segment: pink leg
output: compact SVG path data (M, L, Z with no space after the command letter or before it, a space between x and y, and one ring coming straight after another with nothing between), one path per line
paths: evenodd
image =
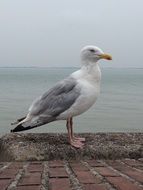
M77 137L74 136L73 129L73 121L71 116L70 121L71 131L71 135L72 139L74 139L76 141L85 142L85 138Z
M71 131L70 118L68 118L67 121L67 128L68 134L69 142L73 147L78 148L82 148L83 147L83 143L82 143L79 141L77 141L72 138Z

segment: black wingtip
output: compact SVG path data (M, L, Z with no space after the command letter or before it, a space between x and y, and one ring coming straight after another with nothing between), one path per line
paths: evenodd
M21 131L26 130L25 126L24 128L21 124L15 127L15 128L10 131L12 132L17 132Z
M33 128L37 127L37 125L35 126L31 126L23 127L21 123L20 125L16 126L15 128L10 131L10 132L14 133L12 132L18 132L32 129Z

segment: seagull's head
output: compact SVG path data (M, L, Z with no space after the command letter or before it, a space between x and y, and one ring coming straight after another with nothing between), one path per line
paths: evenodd
M85 46L81 51L81 58L83 62L93 62L91 63L95 62L94 63L101 59L112 60L112 58L109 54L105 54L101 49L95 46L89 45L91 46Z

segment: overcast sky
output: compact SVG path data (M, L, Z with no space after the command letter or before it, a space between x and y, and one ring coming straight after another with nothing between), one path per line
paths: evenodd
M89 44L99 46L104 51L111 54L113 57L113 63L109 62L101 61L102 65L109 67L143 67L143 0L0 0L0 66L46 66L71 66L80 66L80 61L79 54L82 47Z

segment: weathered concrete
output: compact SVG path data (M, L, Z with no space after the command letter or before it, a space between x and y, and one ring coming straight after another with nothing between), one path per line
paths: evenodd
M64 161L59 160L49 161L40 161L32 162L34 161L24 162L0 162L0 190L143 190L143 164L142 160L123 159L114 161L112 160L96 160Z
M77 134L86 138L86 142L83 149L76 149L70 146L68 143L66 134L46 134L28 133L30 134L22 133L18 133L16 134L8 134L4 136L0 139L0 161L21 161L44 160L50 160L61 159L68 160L79 159L77 160L84 159L110 159L129 158L133 158L137 159L139 158L143 158L143 133L108 133L86 134Z

